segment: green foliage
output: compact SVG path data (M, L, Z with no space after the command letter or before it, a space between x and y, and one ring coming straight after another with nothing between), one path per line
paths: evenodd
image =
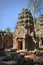
M0 32L3 32L1 29Z
M11 32L10 29L11 28L7 28L6 27L5 32Z

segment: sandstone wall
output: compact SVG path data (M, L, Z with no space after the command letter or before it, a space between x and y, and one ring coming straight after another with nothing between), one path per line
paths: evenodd
M6 49L9 48L13 47L13 37L12 33L2 32L0 32L0 48Z

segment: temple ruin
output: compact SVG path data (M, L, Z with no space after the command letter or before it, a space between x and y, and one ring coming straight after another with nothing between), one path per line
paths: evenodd
M1 30L0 35L0 50L3 49L3 50L8 49L12 47L13 47L13 37L12 33L2 32Z
M39 47L40 50L43 50L43 15L41 15L37 20L35 30L36 36L38 43L37 43Z
M20 50L29 50L27 51L31 50L35 50L35 49L39 50L43 50L43 15L40 16L37 20L36 24L34 26L33 17L30 11L31 10L25 9L23 8L21 12L18 17L18 19L15 30L13 33L1 32L0 33L0 48L7 49L5 48L9 49L7 48L12 48Z
M34 50L35 46L35 41L36 43L34 36L35 32L34 31L34 26L33 17L29 10L28 9L24 9L24 7L19 15L16 27L13 37L13 42L14 46L13 44L14 48L21 50Z

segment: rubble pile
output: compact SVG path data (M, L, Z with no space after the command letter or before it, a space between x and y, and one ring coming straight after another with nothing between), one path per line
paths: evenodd
M21 54L14 51L12 53L10 50L9 54L3 56L1 57L0 55L0 65L37 65L35 64L40 65L42 65L40 61L33 60L32 58L25 58L25 55L21 55Z

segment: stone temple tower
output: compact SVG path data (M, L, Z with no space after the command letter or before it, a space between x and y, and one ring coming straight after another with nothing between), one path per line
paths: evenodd
M34 26L33 19L32 15L28 9L25 9L23 8L20 14L19 14L17 23L14 34L13 37L14 35L13 40L13 47L20 50L26 50L24 49L29 50L30 50L34 49L34 45L33 47L34 43Z

